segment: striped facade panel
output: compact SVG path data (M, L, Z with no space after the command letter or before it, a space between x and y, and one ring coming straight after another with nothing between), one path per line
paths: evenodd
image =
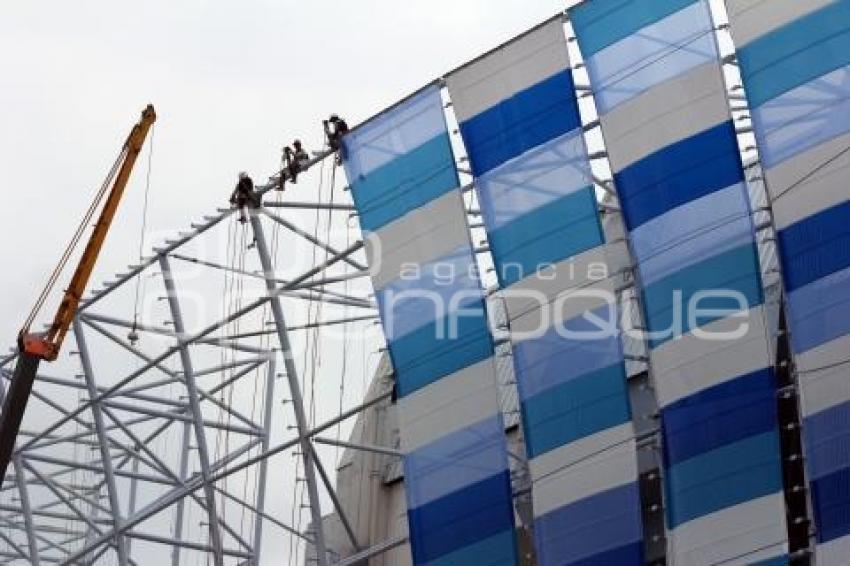
M540 565L643 564L643 544L635 435L631 420L622 348L613 297L616 266L612 266L613 251L603 236L578 109L562 23L558 17L447 77L447 84L469 157L499 282L503 290L510 329L526 447L530 465L537 560Z
M499 409L492 341L442 105L439 88L434 85L350 132L343 140L344 163L364 235L378 307L396 377L411 546L415 565L471 564L510 566L517 563L513 506L503 421Z
M768 4L747 0L728 0L729 14L768 188L772 200L786 295L786 311L801 392L805 456L817 537L816 561L824 565L846 564L850 553L850 350L850 150L850 0L776 0Z
M650 364L661 414L669 564L686 565L784 563L788 555L776 405L776 387L763 306L763 292L753 223L735 132L728 106L708 0L591 0L572 9L570 14L589 74L637 272L650 350Z

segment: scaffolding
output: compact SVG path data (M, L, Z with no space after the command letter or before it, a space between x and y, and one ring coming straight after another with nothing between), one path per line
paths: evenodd
M368 287L359 295L338 291L367 274L359 238L339 250L329 229L326 236L302 228L276 211L326 213L328 226L351 218L352 205L330 202L288 202L276 191L289 175L286 169L257 189L267 202L246 212L250 223L238 224L233 208L220 209L157 248L150 255L85 298L75 320L70 355L38 374L33 396L0 497L0 560L4 563L57 564L117 563L122 566L170 560L172 564L259 564L265 529L291 546L274 549L298 558L309 547L317 549L316 561L323 565L338 558L326 546L322 526L322 500L348 523L327 470L336 463L327 461L344 443L325 434L318 447L314 439L390 396L389 390L341 411L322 422L317 421L314 390L305 402L305 365L298 368L294 343L316 350L309 340L293 340L291 333L341 325L374 327L375 311ZM274 484L294 489L289 519L272 516L267 509ZM310 318L306 324L287 326L289 314L330 305L344 310L346 316ZM118 316L139 286L148 290L140 316ZM335 167L333 151L317 153L302 169ZM16 358L15 351L0 360L4 393ZM294 257L302 243L309 259ZM286 378L282 406L278 378ZM220 261L221 248L227 248L230 261ZM371 552L352 539L357 551ZM227 235L225 247L214 238ZM301 191L311 191L309 177ZM226 297L217 286L223 279ZM281 456L273 468L269 460Z

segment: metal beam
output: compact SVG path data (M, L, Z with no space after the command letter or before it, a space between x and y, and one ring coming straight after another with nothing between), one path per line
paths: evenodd
M92 413L99 444L106 486L115 532L120 533L123 519L120 506L111 456L100 403L92 403ZM73 328L84 378L90 398L97 397L97 392L90 356L81 323L78 317L74 317ZM118 533L115 540L119 564L123 566L128 566L128 555L125 538Z
M278 297L274 297L270 303L272 313L278 332L278 337L284 362L285 372L289 385L298 431L301 437L303 465L308 491L312 521L315 532L314 539L319 566L327 566L327 559L321 511L312 453L306 433L308 429L308 425L303 403L297 371L294 361L282 306ZM272 293L276 290L271 259L261 221L255 211L251 210L249 215L256 242L256 247L264 274L268 291Z
M209 481L210 473L210 460L200 403L200 398L195 380L192 361L189 352L188 345L183 344L179 352L192 419L201 470L201 475L205 482L204 489L208 519L208 527L216 566L224 566L223 545L213 486ZM184 336L185 330L177 293L175 288L173 275L167 256L161 255L159 261L173 324L178 336Z

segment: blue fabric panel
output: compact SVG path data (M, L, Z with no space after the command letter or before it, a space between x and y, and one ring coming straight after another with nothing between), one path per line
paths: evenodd
M398 392L399 397L406 396L444 376L448 375L493 355L493 345L487 322L487 317L483 301L479 301L478 305L465 307L471 311L461 315L448 317L426 325L397 340L389 342L389 351L395 367ZM456 322L457 333L450 333L452 321Z
M830 475L850 467L850 403L843 403L805 418L804 427L804 437L807 456L807 463L810 479L816 479Z
M408 517L411 528L411 545L415 564L424 564L448 554L507 531L513 535L513 511L511 506L504 503L511 498L509 471L505 471L424 506L408 510Z
M778 237L781 257L784 261L783 274L787 290L790 292L821 278L844 269L850 266L850 202L846 202L815 214L792 225L779 232Z
M671 404L662 410L662 421L664 436L664 454L666 466L674 465L691 458L752 436L775 430L777 421L776 410L776 385L772 370L766 368L723 383Z
M805 16L757 39L737 51L751 107L757 107L781 94L850 63L850 1L838 0L832 4Z
M528 400L558 385L617 364L623 361L622 347L616 325L616 314L612 313L612 305L604 305L590 313L607 322L602 328L582 315L554 326L547 330L543 336L514 343L514 358L520 398Z
M531 149L573 130L581 125L574 93L574 87L570 70L557 73L539 83L519 92L460 124L460 129L468 152L473 173L479 176Z
M791 337L793 348L796 353L804 352L850 333L850 268L845 268L796 289L788 294L787 300L789 319L789 325L793 330Z
M432 139L447 132L440 90L438 86L432 85L423 89L406 100L353 129L342 139L344 164L349 181L353 183L356 179L368 175L392 161L408 153Z
M615 108L655 86L671 80L705 63L716 64L718 57L711 18L707 3L695 2L686 8L643 28L638 32L586 58L586 64L593 84L595 98L600 115L605 115ZM579 32L578 37L581 44L583 37Z
M448 315L465 305L478 302L483 296L477 270L470 245L466 244L448 255L418 266L418 270L407 278L396 279L375 293L385 333L389 341L394 341L424 326Z
M502 419L497 412L491 417L436 440L406 455L404 463L408 508L417 508L502 472L508 468Z
M513 530L506 530L487 538L454 551L428 562L425 566L456 566L472 564L479 566L514 566L517 562L517 552L515 544L515 536Z
M560 384L522 402L522 413L528 458L534 458L551 450L595 433L630 421L630 411L624 363L614 365Z
M810 482L815 523L817 527L817 537L819 542L824 543L850 534L850 468L846 468L832 474Z
M667 212L643 224L633 231L630 236L633 251L640 266L642 282L645 286L684 268L699 262L707 257L728 251L754 241L754 231L745 185L739 183L697 199Z
M586 187L525 215L498 229L489 232L488 236L501 286L505 289L519 280L534 274L537 270L600 245L604 242L595 194L593 187Z
M669 528L674 528L683 523L728 507L781 491L782 485L779 437L775 430L728 444L670 467L666 472L667 505L667 522Z
M758 561L750 566L789 566L789 560L787 555L783 555L774 558Z
M615 174L615 179L627 224L631 230L672 209L706 195L738 183L744 179L732 121L728 121L658 151Z
M850 66L844 66L838 70L820 77L785 93L752 110L753 123L759 143L760 156L765 167L770 168L821 144L850 132Z
M441 438L407 455L404 462L408 508L417 508L486 479L507 469L507 457L505 453L502 421L498 413L493 416L464 429Z
M483 217L489 231L493 231L521 217L592 185L592 177L582 130L576 129L533 149L507 162L479 177L476 182Z
M637 32L642 28L666 17L701 0L595 0L591 2L585 2L570 10L570 18L581 42L583 54L586 58L614 43Z
M648 327L653 333L678 329L674 323L677 318L681 318L681 329L683 333L693 330L687 308L692 297L702 291L737 291L744 297L749 308L761 304L763 300L757 249L754 244L748 244L705 260L695 265L686 268L644 289L644 305ZM712 309L740 310L741 306L738 301L729 297L717 295L702 298L697 305L701 310ZM656 347L673 337L669 331L651 339L651 347ZM696 322L699 328L725 316L720 315L700 317ZM674 302L674 292L681 292L681 305Z
M373 171L367 175L349 179L353 196L359 215L361 227L364 231L374 231L413 210L458 187L459 180L448 134L437 135L420 146Z
M638 483L631 483L586 498L536 518L534 523L538 564L542 566L559 565L604 566L615 565L620 566L643 565L643 552L641 507Z

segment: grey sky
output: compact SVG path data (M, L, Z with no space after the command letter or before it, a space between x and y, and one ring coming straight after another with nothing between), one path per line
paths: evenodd
M155 234L187 227L190 220L225 205L237 172L245 169L261 182L278 166L280 147L299 136L310 149L322 144L320 119L336 111L355 124L451 68L487 50L563 9L563 0L497 0L405 2L385 0L320 1L180 2L157 0L140 3L112 1L30 3L0 0L0 169L4 177L5 214L0 241L4 293L0 293L0 319L5 320L2 348L12 344L20 324L141 109L150 101L157 107L149 228ZM97 284L136 260L147 154L141 158L91 284ZM283 549L272 541L264 563L279 564L274 555ZM312 183L300 183L295 190L310 192Z

